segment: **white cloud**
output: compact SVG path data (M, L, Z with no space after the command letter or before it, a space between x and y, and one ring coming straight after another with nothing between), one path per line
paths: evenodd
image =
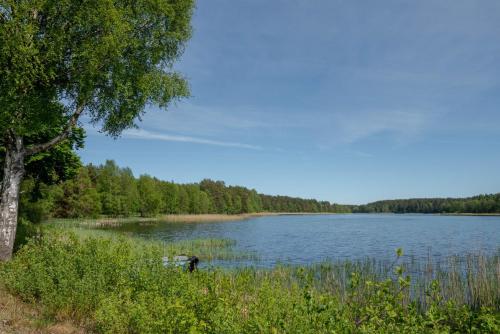
M129 130L125 130L122 135L126 138L131 138L149 140L157 140L164 141L181 142L197 144L217 146L238 148L254 150L262 150L263 148L259 146L235 142L220 141L202 138L188 136L174 135L161 133L151 132L146 130L140 129L131 129Z
M262 149L261 146L245 144L245 140L260 143L264 140L279 146L286 142L294 142L300 139L303 145L327 150L333 146L355 143L379 135L387 134L398 143L406 143L415 140L435 126L436 120L446 112L417 109L404 110L393 110L375 109L334 111L318 110L299 111L295 110L257 110L257 107L229 107L202 106L187 103L171 112L150 111L139 126L145 130L135 130L124 133L129 137L193 143L252 149ZM238 138L238 142L230 142L208 139L206 138Z
M215 137L229 133L236 134L261 128L268 128L272 126L265 119L263 113L250 108L240 107L232 107L202 106L188 102L184 102L167 111L158 110L157 108L153 108L145 114L139 126L159 132L178 132L196 136L206 136Z
M353 143L372 136L383 133L390 133L400 139L411 139L417 137L428 127L431 120L431 116L429 112L415 111L399 111L380 111L358 112L338 114L334 117L334 121L341 137L344 142L349 143Z

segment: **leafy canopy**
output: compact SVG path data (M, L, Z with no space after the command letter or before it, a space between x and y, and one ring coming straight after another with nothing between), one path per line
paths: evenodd
M4 134L8 132L21 136L31 136L58 128L62 131L61 119L67 120L66 125L72 126L70 119L85 113L94 124L100 124L104 132L116 137L124 129L134 125L134 120L142 115L147 104L156 104L164 108L171 101L189 95L188 85L184 78L172 68L174 63L182 53L185 43L191 36L190 21L195 0L0 0L0 131Z

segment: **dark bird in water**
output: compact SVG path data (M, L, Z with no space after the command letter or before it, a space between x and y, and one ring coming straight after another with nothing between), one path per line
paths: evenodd
M198 257L194 256L191 256L188 260L189 265L188 268L189 271L192 272L197 269L197 266L199 261Z

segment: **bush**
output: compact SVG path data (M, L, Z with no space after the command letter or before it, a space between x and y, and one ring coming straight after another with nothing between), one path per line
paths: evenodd
M39 226L30 222L30 221L22 217L19 217L18 222L14 245L14 251L16 252L32 238L37 236L39 233Z
M359 273L353 273L344 295L324 291L315 287L315 278L307 268L298 268L292 280L291 272L277 268L263 272L247 269L229 271L215 270L200 270L191 274L176 267L164 267L161 262L162 250L153 244L135 243L133 239L115 238L77 237L71 233L50 232L24 246L11 262L1 267L0 278L8 289L28 301L38 302L43 307L46 315L59 319L71 318L84 324L91 330L102 333L374 333L434 333L441 332L478 333L498 333L500 329L498 309L477 309L444 301L440 296L439 285L436 281L428 290L428 308L424 309L409 299L408 289L410 282L402 269L397 268L394 279L380 280L367 279Z

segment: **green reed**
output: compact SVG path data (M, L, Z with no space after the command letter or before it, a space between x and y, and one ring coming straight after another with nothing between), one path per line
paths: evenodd
M156 239L147 239L130 235L129 233L92 227L81 223L81 221L64 220L63 222L56 222L42 226L41 233L52 230L70 232L81 238L96 237L113 239L124 238L132 240L134 244L142 247L150 245L157 247L161 250L162 255L171 258L177 255L195 255L202 261L209 261L218 260L222 261L235 260L258 260L256 254L249 252L243 252L235 250L235 241L230 239L216 239L212 238L164 241Z

